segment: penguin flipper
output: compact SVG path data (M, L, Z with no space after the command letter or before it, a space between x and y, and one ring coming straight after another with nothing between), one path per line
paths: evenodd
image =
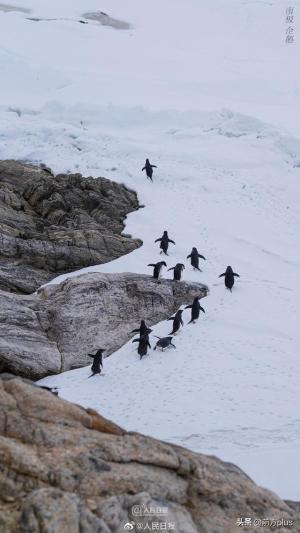
M226 274L227 273L223 273L217 277L221 278L219 277L224 277Z
M234 276L240 277L241 276L237 273L233 273Z

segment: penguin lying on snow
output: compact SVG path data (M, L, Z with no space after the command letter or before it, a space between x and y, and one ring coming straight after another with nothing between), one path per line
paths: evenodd
M139 343L138 348L138 354L140 355L140 359L142 359L143 356L147 355L147 351L148 347L151 348L150 342L149 341L149 337L148 333L146 333L142 335L137 339L135 339L132 341L133 343L137 342ZM150 332L153 330L147 330Z
M159 337L155 336L160 340L158 340L154 349L155 350L158 348L156 347L160 347L162 351L166 348L171 347L176 348L176 347L172 342L173 337L172 336L164 337Z
M191 308L191 320L187 323L195 323L195 319L196 321L198 319L200 315L200 311L205 312L204 308L200 305L199 298L197 297L195 297L193 302L192 304L185 307L185 309Z
M150 162L148 158L147 157L145 164L145 165L142 170L143 172L145 169L147 177L148 178L152 181L153 181L152 178L153 172L153 168L157 168L157 166L155 165L150 164Z
M187 260L189 257L191 260L191 265L192 265L194 269L201 271L201 270L199 267L199 258L206 260L206 259L203 255L199 254L197 248L195 247L193 247L191 253L187 256Z
M175 334L179 329L181 324L183 326L184 324L182 318L182 314L183 310L178 310L174 317L171 317L167 320L173 320L173 327L172 332L168 335L172 335Z
M162 237L155 240L155 242L160 242L161 253L163 253L166 255L168 255L167 251L168 251L169 244L170 242L174 244L175 246L175 242L171 239L169 239L168 234L169 233L165 230Z
M39 385L39 387L50 392L55 395L58 396L58 387L50 387L42 385Z
M94 359L91 367L92 374L88 377L93 377L94 375L102 373L101 372L101 367L103 368L102 356L104 351L106 350L102 349L98 349L95 355L91 354L88 354L88 356L93 358Z
M169 268L168 271L172 270L174 271L173 276L173 280L176 281L180 281L181 279L183 269L185 269L185 268L184 264L180 263L178 263L174 266L176 267Z
M219 278L225 276L225 285L232 293L232 289L235 281L234 279L235 275L236 277L240 277L238 273L233 272L233 270L231 266L227 266L226 271L219 276Z
M153 278L155 279L159 279L161 270L163 266L167 267L167 265L165 261L161 261L155 264L148 264L148 266L154 267L153 274Z

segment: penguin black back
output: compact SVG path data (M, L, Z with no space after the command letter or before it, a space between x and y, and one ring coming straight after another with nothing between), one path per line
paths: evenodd
M236 277L240 277L239 274L234 272L231 266L227 266L226 271L219 276L220 277L225 277L225 280L224 280L226 288L230 290L231 293L235 280L234 278Z

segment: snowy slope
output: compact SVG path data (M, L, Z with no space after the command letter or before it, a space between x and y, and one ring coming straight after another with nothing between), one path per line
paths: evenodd
M85 270L151 272L146 265L159 259L158 247L153 242L166 228L177 245L171 248L168 267L184 260L194 244L207 259L202 265L203 273L193 272L186 261L185 279L202 281L210 286L210 296L202 302L206 312L196 325L186 325L175 339L176 351L154 352L140 362L131 342L105 361L105 375L88 380L89 367L44 379L44 383L58 385L61 396L95 409L131 430L136 430L235 462L257 481L287 498L299 499L300 460L297 451L300 439L299 344L300 279L299 214L300 186L299 73L296 68L299 43L285 46L285 2L214 0L207 2L170 0L146 2L136 0L78 1L22 2L22 6L32 10L30 16L62 20L32 22L21 12L0 13L0 66L5 75L0 87L1 99L0 158L14 157L47 163L56 171L79 171L86 175L104 175L133 187L146 208L129 216L125 232L143 238L144 247L111 263ZM133 25L127 32L94 24L82 25L77 22L84 12L100 9ZM230 263L240 275L232 294L227 292L218 276ZM147 156L159 167L151 185L140 171ZM163 322L154 328L157 335L170 333L170 323ZM185 311L184 322L189 321L189 313Z

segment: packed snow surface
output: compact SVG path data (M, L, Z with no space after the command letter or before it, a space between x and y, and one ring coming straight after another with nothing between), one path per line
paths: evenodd
M287 2L232 0L187 1L93 0L20 0L19 11L8 1L0 7L0 158L15 158L50 165L55 172L68 171L115 179L136 190L143 208L128 217L125 232L143 239L143 247L115 261L81 271L152 273L147 264L160 260L158 245L153 243L166 228L176 243L166 260L169 268L179 262L185 262L184 279L203 282L211 289L208 297L201 302L206 311L195 324L187 325L190 315L188 310L183 313L185 325L174 339L176 350L152 351L141 362L131 341L104 362L104 373L89 380L89 367L46 378L43 383L59 386L60 396L95 409L129 430L135 430L235 462L257 482L279 493L282 497L299 500L300 374L299 327L300 293L299 202L300 198L299 53L299 3L295 1L295 44L285 45ZM83 14L99 11L128 24L129 30L100 25L96 19L80 24ZM231 294L224 288L224 278L217 279L229 264L240 275ZM203 272L194 272L186 258L194 245L208 260L200 261ZM141 172L146 156L156 166L153 184ZM171 332L171 322L156 324L153 334L164 336ZM157 340L151 336L152 348Z

